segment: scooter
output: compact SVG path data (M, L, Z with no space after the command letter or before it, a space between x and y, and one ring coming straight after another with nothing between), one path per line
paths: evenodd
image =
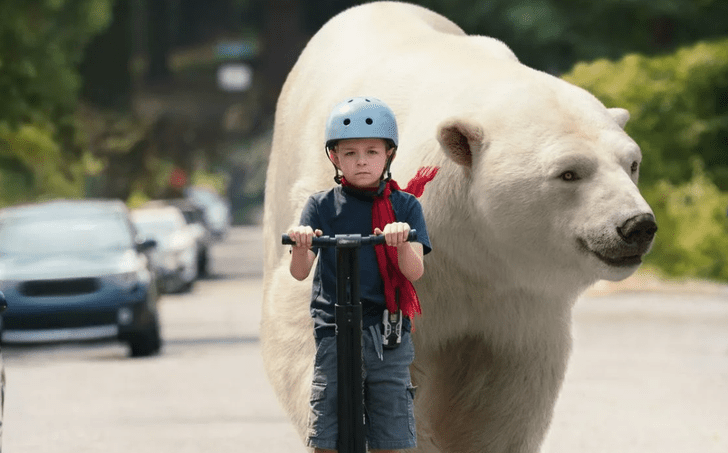
M366 453L364 401L364 389L362 377L362 310L360 296L359 250L361 246L385 244L385 235L362 236L357 234L313 237L312 245L316 247L335 247L337 254L336 270L337 280L337 300L335 310L337 349L339 453ZM283 234L282 242L285 246L295 244L287 234ZM418 237L415 229L409 231L408 241L415 241Z

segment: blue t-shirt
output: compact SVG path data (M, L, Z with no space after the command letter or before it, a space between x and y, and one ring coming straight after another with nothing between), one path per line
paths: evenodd
M310 196L301 214L300 225L306 225L322 231L324 236L333 236L337 234L358 234L365 236L373 234L372 221L372 196L347 187L337 186L332 189L314 194ZM336 271L336 252L334 247L318 248L314 247L313 251L319 255L313 279L311 301L311 315L314 320L314 333L317 338L335 335ZM386 305L382 280L373 246L362 246L359 251L360 267L360 297L363 313L363 325L365 329L382 321L382 315ZM421 243L425 254L430 253L431 247L421 206L417 198L407 192L393 191L390 197L396 220L407 223L417 231L417 242ZM409 330L409 320L405 320L404 327Z

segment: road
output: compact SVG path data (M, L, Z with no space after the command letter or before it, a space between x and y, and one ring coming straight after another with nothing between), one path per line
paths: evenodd
M214 248L212 258L213 277L198 282L190 294L164 296L161 307L165 346L160 357L128 359L124 346L112 344L83 344L4 347L7 383L3 448L8 453L116 453L255 452L277 453L306 452L283 414L264 375L258 337L262 291L262 257L261 230L256 227L234 228L227 240ZM633 292L584 297L575 308L575 346L564 386L543 453L645 453L728 452L728 290L720 289L704 293L658 292Z

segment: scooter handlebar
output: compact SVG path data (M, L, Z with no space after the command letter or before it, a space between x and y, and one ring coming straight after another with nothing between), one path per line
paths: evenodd
M312 240L312 246L320 247L354 246L359 245L377 245L386 243L384 234L364 236L357 234L341 234L333 236L314 236ZM286 234L282 234L282 245L295 245L295 242ZM408 236L407 241L411 242L417 240L417 233L415 229L410 229Z

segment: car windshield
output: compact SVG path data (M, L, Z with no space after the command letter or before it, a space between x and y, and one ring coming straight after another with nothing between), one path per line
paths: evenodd
M134 220L134 224L141 235L148 238L158 238L170 235L177 231L182 226L173 219L165 218L152 218L142 219L138 218Z
M43 219L31 217L25 218L17 218L4 222L0 231L0 253L9 254L48 254L90 252L105 250L124 250L133 247L133 239L127 224L120 216L107 214L103 216L51 219Z

